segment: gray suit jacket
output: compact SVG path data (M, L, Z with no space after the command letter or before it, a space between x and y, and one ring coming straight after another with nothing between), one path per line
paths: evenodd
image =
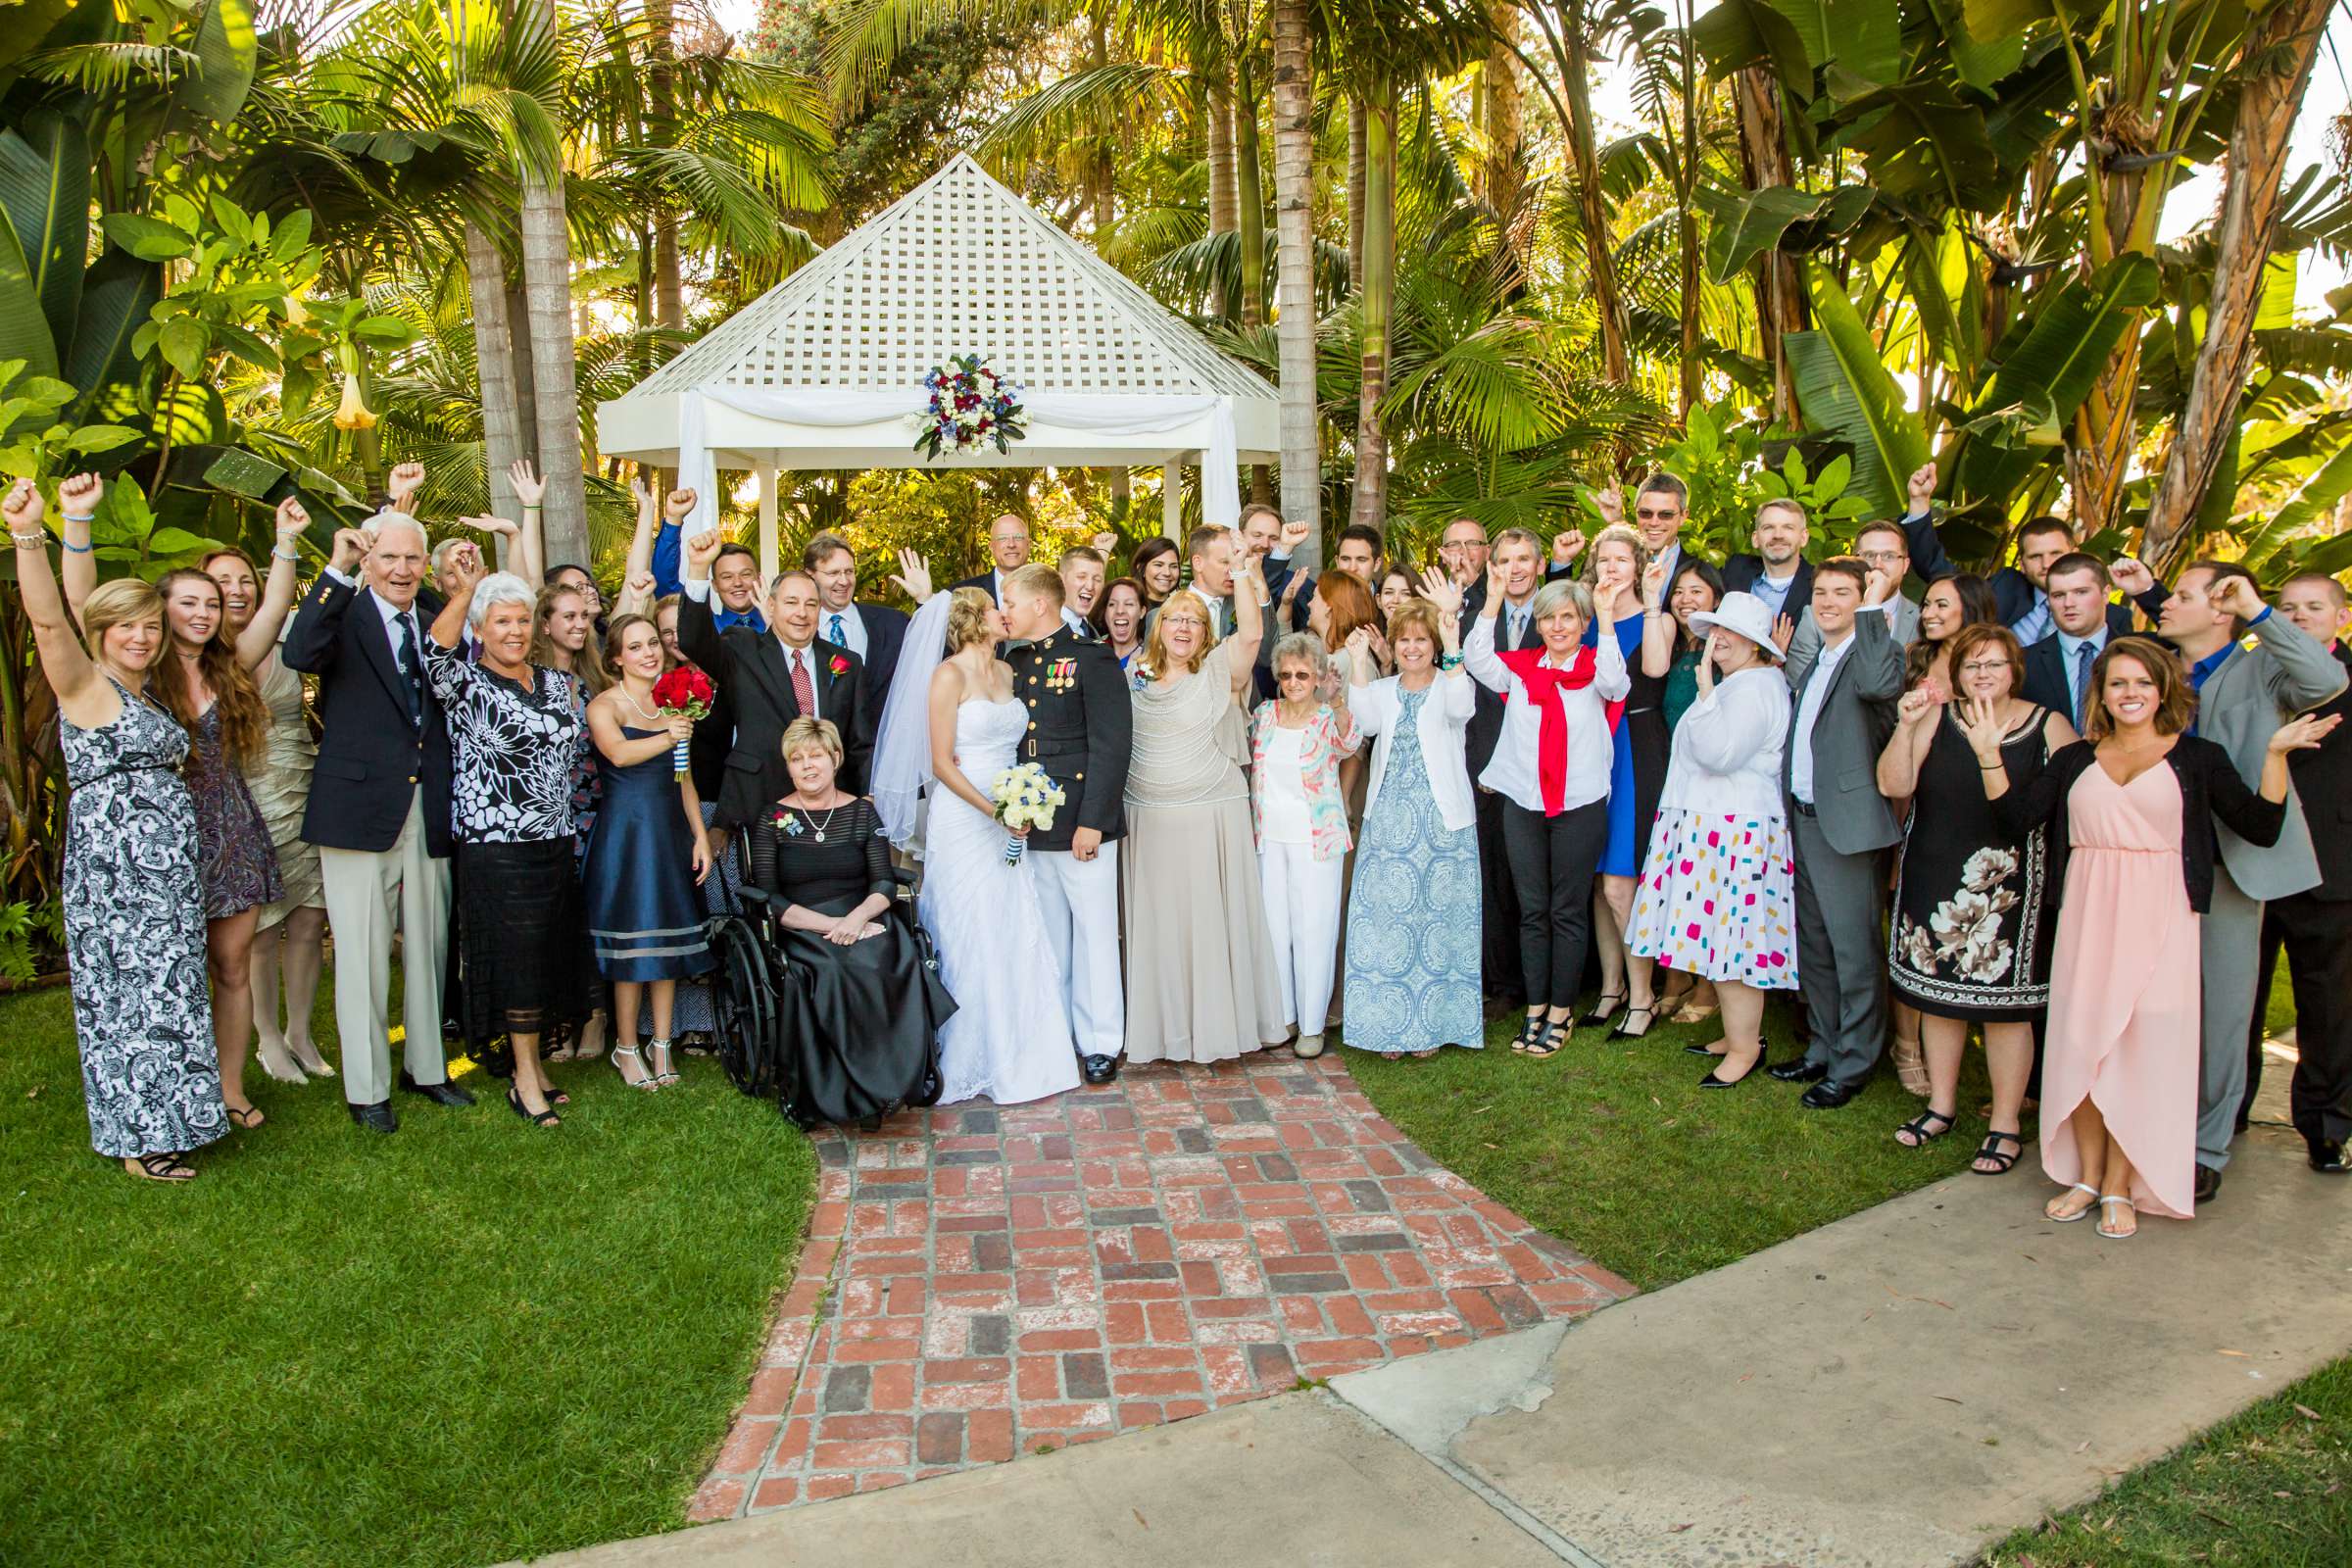
M1812 732L1814 808L1825 837L1839 854L1858 855L1885 848L1900 840L1900 824L1876 783L1876 764L1893 731L1903 679L1903 649L1891 639L1884 614L1857 613L1853 643L1834 669ZM1800 662L1791 656L1786 668L1792 695L1790 724L1782 766L1783 794L1789 799L1790 761L1808 682L1814 677L1818 649Z
M2251 629L2256 644L2231 656L2208 680L2198 698L2196 733L2222 746L2248 786L2258 785L2270 739L2284 719L2327 701L2346 689L2346 667L2316 641L2275 611ZM2284 827L2274 847L2250 845L2225 825L2216 824L2223 862L2240 889L2250 898L2267 901L2317 887L2322 879L2303 808L2290 782Z
M1809 665L1820 652L1820 634L1809 605L1803 611L1787 654L1788 662L1792 666L1801 656ZM1918 636L1920 604L1907 596L1897 596L1891 634L1898 648L1907 649Z

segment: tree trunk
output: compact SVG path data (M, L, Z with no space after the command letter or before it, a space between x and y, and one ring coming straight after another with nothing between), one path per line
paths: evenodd
M1677 420L1687 426L1690 411L1702 396L1699 315L1703 295L1700 277L1700 249L1694 201L1694 188L1699 152L1698 131L1698 103L1703 81L1690 36L1692 0L1682 0L1683 94L1683 137L1677 168L1678 242L1680 265L1680 352Z
M1578 6L1561 6L1563 39L1569 62L1563 96L1570 117L1569 139L1576 175L1590 285L1598 318L1605 379L1614 384L1627 384L1631 372L1626 341L1627 328L1611 250L1590 86L1591 55L1585 23Z
M551 564L570 562L585 564L590 560L576 385L576 351L570 293L570 256L562 171L545 179L525 169L521 181L520 222L521 271L528 301L539 469L548 484L542 519L546 559Z
M514 397L516 438L522 449L520 456L538 462L537 402L534 378L528 298L518 272L510 273L506 291L506 314L512 350L509 374Z
M1481 75L1480 116L1487 156L1480 167L1480 195L1506 227L1523 189L1527 173L1523 96L1519 58L1510 45L1519 36L1519 10L1513 0L1495 0L1489 13L1494 34Z
M1773 375L1773 414L1775 420L1795 425L1800 419L1791 370L1783 348L1784 333L1805 329L1810 321L1803 287L1792 258L1773 248L1760 256L1757 299L1762 355ZM1734 78L1744 179L1748 190L1795 183L1783 123L1779 89L1768 68L1752 67L1740 71Z
M1380 407L1385 394L1395 278L1396 107L1394 86L1384 82L1378 89L1378 102L1366 106L1366 170L1364 211L1364 272L1358 300L1360 318L1360 380L1351 522L1385 528L1388 454Z
M2202 339L2171 449L2152 496L2140 556L2162 579L2198 544L2192 530L2229 441L2253 357L2253 329L2264 292L2267 261L2280 217L2281 181L2289 139L2333 0L2286 0L2250 30L2239 54L2244 75L2225 167L2213 279Z
M1117 128L1107 110L1099 111L1095 143L1087 162L1089 192L1094 242L1099 253L1109 236L1115 218L1115 170L1113 148ZM1091 22L1089 64L1098 71L1108 66L1108 6L1098 6Z
M1221 60L1211 70L1206 90L1208 203L1209 232L1213 237L1237 233L1238 200L1235 181L1234 123L1230 68ZM1230 321L1239 316L1239 290L1229 288L1216 294L1208 303L1212 312Z
M671 0L645 0L648 59L649 139L657 148L675 145L676 120L672 5ZM656 318L662 327L682 331L684 323L678 214L665 203L653 216ZM672 350L658 353L656 359L666 359Z
M1272 12L1274 170L1277 236L1276 328L1280 374L1281 508L1285 519L1307 521L1311 530L1294 561L1298 570L1310 570L1320 563L1320 461L1317 418L1315 318L1313 299L1313 93L1308 0L1274 0Z
M509 321L505 263L493 239L470 220L465 226L466 259L477 364L477 381L483 420L487 488L492 515L518 517L509 468L525 454L515 383L514 343Z
M1366 163L1366 113L1362 102L1351 94L1348 99L1348 289L1351 293L1362 286Z
M1240 260L1239 321L1246 328L1261 324L1264 318L1264 207L1261 177L1261 154L1253 81L1247 69L1238 73L1234 122L1237 209Z

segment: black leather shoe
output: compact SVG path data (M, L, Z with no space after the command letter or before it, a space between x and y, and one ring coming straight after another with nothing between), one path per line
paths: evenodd
M1720 1054L1711 1051L1704 1045L1694 1043L1686 1045L1682 1049L1685 1054L1702 1056L1716 1056Z
M1118 1070L1118 1058L1113 1055L1083 1055L1081 1059L1083 1081L1090 1085L1101 1085L1114 1081Z
M1764 1069L1774 1080L1789 1083L1816 1083L1826 1078L1828 1071L1826 1063L1817 1063L1801 1058L1772 1065Z
M418 1084L405 1068L399 1076L399 1086L404 1092L422 1097L448 1107L471 1106L477 1102L471 1094L446 1081L432 1084Z
M2222 1174L2220 1170L2200 1163L2196 1168L2193 1193L2195 1202L2202 1203L2211 1201L2217 1197L2222 1184Z
M1860 1093L1862 1085L1824 1078L1800 1095L1799 1103L1808 1109L1836 1109L1847 1104Z
M1755 1076L1755 1071L1752 1067L1739 1079L1726 1080L1719 1076L1717 1072L1711 1069L1698 1082L1697 1087L1702 1090L1726 1090L1738 1087L1747 1082Z
M2308 1147L2308 1160L2312 1169L2321 1173L2341 1175L2352 1174L2352 1162L2347 1161L2345 1146L2340 1143L2313 1142Z
M398 1123L388 1101L368 1104L348 1103L348 1109L354 1123L367 1130L388 1135L397 1131Z

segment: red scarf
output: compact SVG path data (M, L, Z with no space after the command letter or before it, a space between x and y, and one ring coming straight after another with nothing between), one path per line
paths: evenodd
M1562 811L1568 767L1569 727L1561 693L1588 688L1596 676L1596 656L1593 648L1581 647L1565 668L1544 664L1545 649L1538 647L1497 653L1498 659L1519 680L1527 699L1538 708L1541 718L1539 737L1539 780L1546 816ZM1624 711L1624 699L1604 703L1608 730L1613 738Z

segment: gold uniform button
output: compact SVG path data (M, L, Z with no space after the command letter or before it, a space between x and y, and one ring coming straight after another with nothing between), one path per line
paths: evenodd
M1027 726L1028 729L1034 731L1037 727L1036 721L1030 721Z
M1083 781L1085 774L1081 771L1073 775L1075 781Z
M415 784L418 781L416 775L410 775L407 781L412 784Z
M1029 678L1029 684L1035 686L1038 682L1039 677L1033 674Z

